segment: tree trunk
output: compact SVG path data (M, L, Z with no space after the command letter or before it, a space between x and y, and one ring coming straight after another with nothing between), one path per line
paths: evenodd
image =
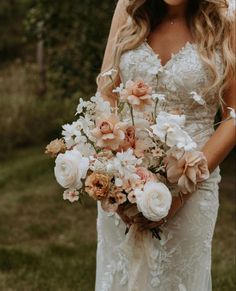
M37 44L37 51L36 56L38 68L39 74L39 80L38 95L41 96L45 95L46 91L47 91L46 80L46 72L45 63L44 46L44 42L43 40L39 40Z

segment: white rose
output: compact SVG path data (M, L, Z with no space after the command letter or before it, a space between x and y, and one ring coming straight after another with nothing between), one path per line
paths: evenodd
M66 188L70 188L79 189L83 186L82 185L81 179L85 179L89 166L89 159L85 157L82 157L81 153L79 151L75 150L70 150L72 151L67 151L63 154L59 154L56 159L54 171L57 182L63 187Z
M135 193L137 204L138 210L141 211L144 216L148 219L152 221L159 221L163 218L166 217L169 211L171 205L172 199L171 193L165 184L158 182L150 181L145 184L143 191L139 189L135 189Z

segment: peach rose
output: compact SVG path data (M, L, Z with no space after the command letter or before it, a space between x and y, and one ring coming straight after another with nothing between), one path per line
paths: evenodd
M145 183L149 181L156 181L157 179L155 174L154 174L146 168L144 167L138 167L136 171L136 173L140 178L143 183Z
M145 83L143 82L145 81L139 80L134 82L130 80L126 83L125 89L121 91L121 100L129 103L134 109L138 111L142 111L149 110L153 105L153 101L151 96L152 88Z
M46 146L46 148L45 153L51 155L49 156L55 157L60 153L65 153L66 149L65 143L63 139L56 139L52 141Z
M98 173L95 172L90 175L87 178L85 182L85 190L93 199L97 200L101 200L105 198L106 198L110 185L110 177L106 175L99 173Z
M181 151L170 151L167 154L167 160L166 158L167 163L166 167L167 171L167 179L172 183L178 183L181 191L185 194L193 192L197 189L197 183L201 182L209 178L209 172L206 158L202 152L196 151L181 153Z
M121 143L125 138L125 131L127 127L127 124L119 121L119 119L116 115L112 115L107 118L103 118L98 120L96 126L96 128L91 131L91 133L97 140L97 146L101 148L105 148L113 150L117 150Z
M126 129L125 133L125 137L123 141L120 146L121 150L125 151L129 149L130 148L135 148L135 128L134 126L130 126Z

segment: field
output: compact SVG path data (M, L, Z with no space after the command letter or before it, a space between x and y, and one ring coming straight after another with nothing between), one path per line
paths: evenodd
M94 291L96 243L96 204L92 201L86 201L85 209L77 204L71 205L63 201L61 196L62 190L54 181L52 169L54 161L43 155L43 147L32 147L17 150L7 156L1 161L0 176L0 186L1 190L0 199L0 290L7 291ZM235 182L234 178L235 168L232 161L235 157L232 153L222 167L223 179L221 183L220 208L213 246L213 277L214 291L234 291L236 286L235 277Z

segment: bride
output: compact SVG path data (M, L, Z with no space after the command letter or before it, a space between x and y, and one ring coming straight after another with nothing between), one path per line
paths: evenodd
M106 71L112 68L116 69L115 83L125 82L130 79L134 80L141 78L158 91L167 95L165 104L160 103L158 110L179 113L184 112L186 116L185 130L189 133L207 159L210 176L207 180L199 184L196 192L181 196L174 196L171 208L167 217L159 222L152 222L138 215L129 222L121 209L118 214L110 215L103 211L98 203L97 231L98 235L96 281L96 291L212 291L211 274L211 244L219 205L218 194L218 184L220 180L219 165L232 148L235 142L234 129L234 120L228 120L229 111L228 107L235 108L235 56L235 26L234 1L214 0L119 0L114 15L101 71ZM114 104L111 84L99 76L98 87L104 97ZM160 241L152 238L148 230L160 225L162 232ZM138 226L140 234L137 239L132 230L125 236L126 222ZM218 109L220 107L223 121L214 132L214 119ZM158 77L152 72L158 72ZM177 190L173 186L173 193Z

